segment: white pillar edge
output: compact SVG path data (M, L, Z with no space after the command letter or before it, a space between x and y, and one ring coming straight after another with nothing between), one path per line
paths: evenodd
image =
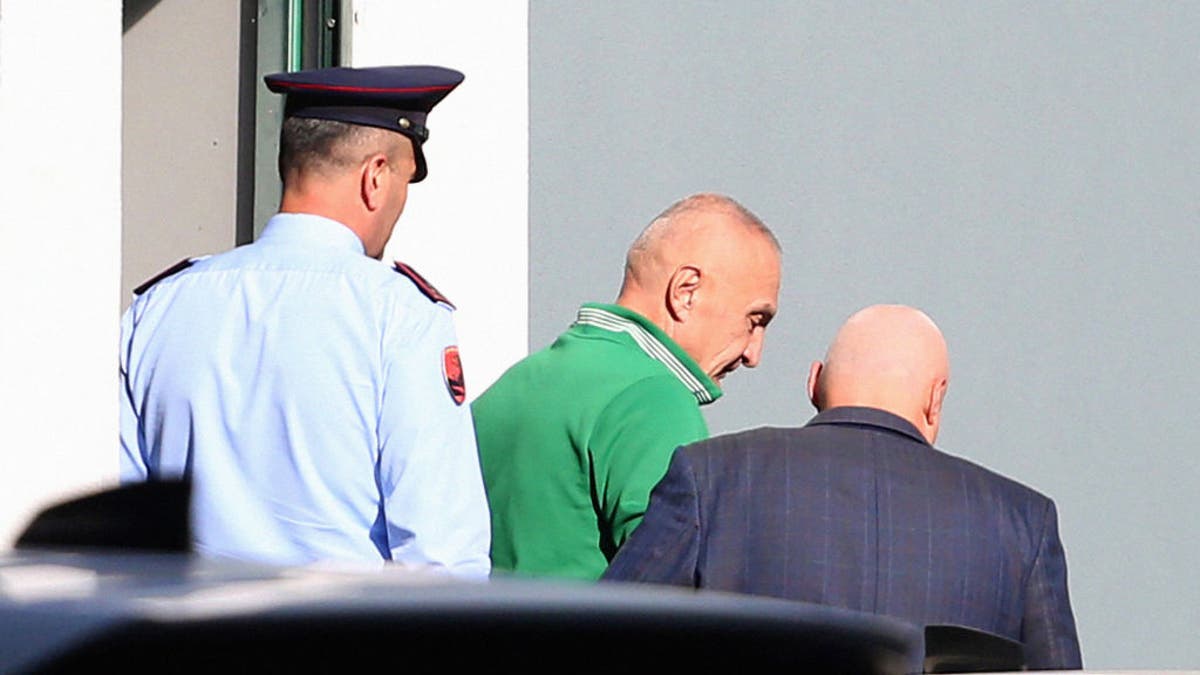
M397 3L387 0L353 0L352 7L351 61L353 66L426 64L452 67L465 73L464 82L434 109L429 117L430 138L425 147L430 177L410 189L408 204L385 254L385 260L399 259L413 266L457 305L456 320L469 400L473 400L510 365L528 353L528 3L524 1L447 0Z
M96 0L84 3L55 0L0 0L0 369L0 548L8 548L36 511L56 501L115 482L117 469L119 297L121 254L121 151L122 3L118 0Z

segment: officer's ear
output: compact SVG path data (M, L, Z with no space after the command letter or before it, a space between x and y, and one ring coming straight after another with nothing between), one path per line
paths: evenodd
M386 153L375 153L366 159L360 169L360 184L361 198L365 207L370 211L378 211L386 202L386 195L387 181L393 178L389 174L389 163Z
M676 322L685 322L693 310L696 303L703 277L701 268L691 265L684 265L677 268L668 281L666 302L667 310Z

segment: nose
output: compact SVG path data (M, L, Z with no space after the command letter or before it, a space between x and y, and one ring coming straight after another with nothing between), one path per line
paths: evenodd
M752 368L758 365L762 354L765 335L763 330L760 328L753 331L745 349L742 355L742 362L748 367Z

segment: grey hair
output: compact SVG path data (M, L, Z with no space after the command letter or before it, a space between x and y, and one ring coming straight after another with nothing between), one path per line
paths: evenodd
M725 195L714 193L697 193L678 200L663 211L652 220L630 246L626 255L625 270L626 276L633 276L647 256L651 255L665 235L682 217L698 212L724 212L732 214L747 227L761 235L770 242L777 253L782 253L782 248L776 236L760 218L743 205L734 199Z

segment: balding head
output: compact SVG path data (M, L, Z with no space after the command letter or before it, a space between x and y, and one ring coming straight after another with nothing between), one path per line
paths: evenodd
M679 344L711 377L718 380L741 365L756 366L761 355L763 331L776 312L780 273L780 246L772 233L754 214L729 197L703 192L678 201L654 219L631 246L627 255L624 282L617 302L645 316Z
M809 396L818 410L844 406L863 406L885 410L911 421L932 445L936 439L940 425L942 404L948 383L949 367L947 347L941 332L931 319L919 310L901 305L875 305L856 312L843 324L829 348L824 362L813 362L808 383Z
M722 195L710 193L699 193L677 201L657 216L642 232L629 248L626 259L625 286L632 284L656 286L664 276L671 272L677 260L690 258L698 253L711 257L708 251L700 251L718 246L737 236L755 235L771 244L777 254L780 247L774 236L761 220L737 201Z

